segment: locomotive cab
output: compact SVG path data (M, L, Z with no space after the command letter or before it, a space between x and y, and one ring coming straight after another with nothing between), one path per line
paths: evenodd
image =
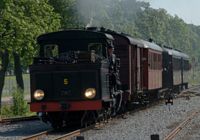
M78 111L82 112L79 119L84 120L81 116L85 116L83 112L87 111L102 110L103 105L105 109L105 103L109 106L113 99L111 88L112 82L110 77L111 67L117 72L117 68L119 67L119 63L115 57L110 60L111 55L110 52L110 48L115 48L112 44L113 39L111 35L92 31L76 30L70 30L66 31L63 31L46 34L39 36L37 41L40 47L39 57L34 58L34 62L30 67L31 89L31 98L30 109L34 112L40 112L39 114L48 118L44 121L49 121L54 125L61 124L60 120L67 122L70 118L68 114Z

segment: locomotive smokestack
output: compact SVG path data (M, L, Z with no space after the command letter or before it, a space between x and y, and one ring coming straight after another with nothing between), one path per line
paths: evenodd
M86 26L86 28L92 27L93 20L93 16L92 18L91 16L90 21Z
M151 38L149 38L149 42L153 42L155 41Z

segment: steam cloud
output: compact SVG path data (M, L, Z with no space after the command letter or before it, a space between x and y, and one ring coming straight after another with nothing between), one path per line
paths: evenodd
M116 30L120 29L120 26L126 24L124 23L132 24L136 18L136 15L139 10L140 12L142 7L138 6L137 1L138 0L77 0L77 6L76 6L78 14L79 20L87 27L95 26L100 27L102 26L107 28Z
M79 14L79 19L81 19L81 20L87 27L94 26L101 26L103 21L102 21L104 17L105 20L105 16L107 16L104 10L109 6L111 0L78 0L77 6L78 16Z

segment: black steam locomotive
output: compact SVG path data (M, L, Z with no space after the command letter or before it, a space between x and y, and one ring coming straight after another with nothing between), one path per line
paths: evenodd
M30 108L32 112L37 112L44 122L49 121L55 129L69 124L73 122L79 122L83 125L90 122L94 121L103 116L114 115L125 110L128 104L137 103L146 103L153 99L158 99L164 94L171 94L174 92L178 92L184 88L188 87L187 74L189 70L189 57L185 54L179 51L174 50L170 48L163 48L151 42L133 38L127 35L102 28L87 28L87 29L59 31L46 34L39 36L37 40L40 47L40 52L38 57L34 58L34 62L30 67L31 89L31 99Z

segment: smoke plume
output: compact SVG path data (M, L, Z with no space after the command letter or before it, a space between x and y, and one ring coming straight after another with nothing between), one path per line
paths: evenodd
M137 12L141 11L145 4L149 5L148 4L148 3L143 2L139 2L136 0L77 0L77 6L76 6L79 19L84 25L88 27L95 26L101 27L102 26L110 29L119 30L123 30L122 28L126 27L123 25L128 24L133 24L135 19L136 19Z

